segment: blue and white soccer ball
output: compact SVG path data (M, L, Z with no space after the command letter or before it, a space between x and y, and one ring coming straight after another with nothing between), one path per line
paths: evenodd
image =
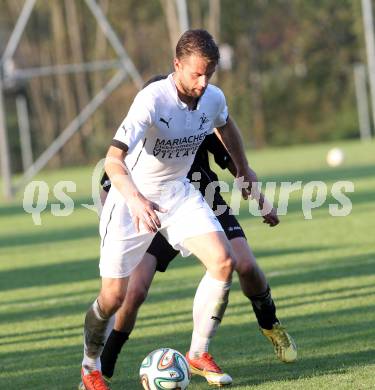
M191 376L188 363L183 355L179 352L170 348L160 348L147 355L141 364L140 373L141 384L145 390L162 390L166 389L185 390L189 384Z

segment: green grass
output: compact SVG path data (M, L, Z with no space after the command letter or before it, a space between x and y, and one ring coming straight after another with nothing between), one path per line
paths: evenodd
M249 153L250 161L262 179L280 181L300 181L323 180L329 189L336 180L352 180L356 191L348 195L354 205L348 217L331 217L327 205L335 200L331 197L319 208L312 211L312 220L305 220L301 208L301 191L294 193L290 201L288 213L277 228L269 229L258 218L249 216L246 203L242 203L240 219L252 247L270 282L280 318L294 337L299 347L299 362L288 365L279 363L273 355L272 348L259 332L248 302L242 295L235 277L226 316L210 349L220 363L234 378L232 389L366 389L374 387L375 353L375 248L374 244L375 222L375 143L340 142L346 156L344 165L334 169L326 166L325 156L332 144L273 149ZM74 389L78 383L82 350L82 324L85 312L99 289L98 266L98 222L95 214L79 205L89 201L91 167L42 172L38 179L47 180L51 189L60 180L72 180L77 183L76 210L69 217L53 217L48 207L42 214L42 226L36 226L22 208L22 194L15 203L0 205L0 387L8 389ZM139 389L138 370L143 357L154 348L169 346L184 352L188 348L192 328L191 313L192 299L203 270L194 259L177 259L167 273L157 275L147 301L141 309L137 326L120 359L112 389ZM194 377L190 389L208 389L203 379ZM48 202L56 202L51 195Z

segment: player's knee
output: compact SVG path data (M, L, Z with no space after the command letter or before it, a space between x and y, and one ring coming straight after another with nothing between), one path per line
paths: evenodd
M146 298L148 293L147 289L142 286L137 286L137 288L131 289L128 290L126 297L126 303L127 307L134 309L137 309L142 305Z
M257 273L257 268L258 268L257 264L247 257L245 256L243 257L239 256L238 258L237 256L236 266L236 270L239 275L243 277L250 277L250 278Z
M114 294L111 298L112 307L116 310L118 310L121 306L125 298L125 295L121 293L116 293L118 294Z
M216 268L220 275L226 278L230 278L235 268L236 261L234 255L229 251L225 251L219 256L217 260L217 264Z
M125 292L116 290L112 290L110 291L102 291L100 295L100 301L103 311L108 312L106 313L112 314L118 310L121 306L125 298Z

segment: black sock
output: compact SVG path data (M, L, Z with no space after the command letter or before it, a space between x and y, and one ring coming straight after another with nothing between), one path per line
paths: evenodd
M276 308L273 300L271 295L271 291L268 285L266 292L259 294L255 295L250 298L253 308L255 314L259 325L261 328L271 330L274 324L279 322L276 316Z
M111 378L113 375L116 362L119 354L123 346L128 339L130 334L126 332L117 331L113 329L110 334L106 342L100 358L101 360L101 368L102 374L108 378Z

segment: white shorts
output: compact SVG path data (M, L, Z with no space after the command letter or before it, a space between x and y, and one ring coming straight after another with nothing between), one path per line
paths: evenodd
M155 234L147 232L144 227L140 224L140 233L136 232L129 210L123 199L116 189L112 186L105 203L100 220L101 249L100 258L100 277L115 278L121 278L129 276L142 259L150 244ZM178 191L169 191L167 196L154 198L145 196L169 211L165 213L158 213L161 224L159 232L163 234L169 242L175 249L180 250L183 256L187 256L191 253L184 247L183 243L188 238L201 235L215 231L223 231L219 222L199 191L195 190L189 182L181 183Z

